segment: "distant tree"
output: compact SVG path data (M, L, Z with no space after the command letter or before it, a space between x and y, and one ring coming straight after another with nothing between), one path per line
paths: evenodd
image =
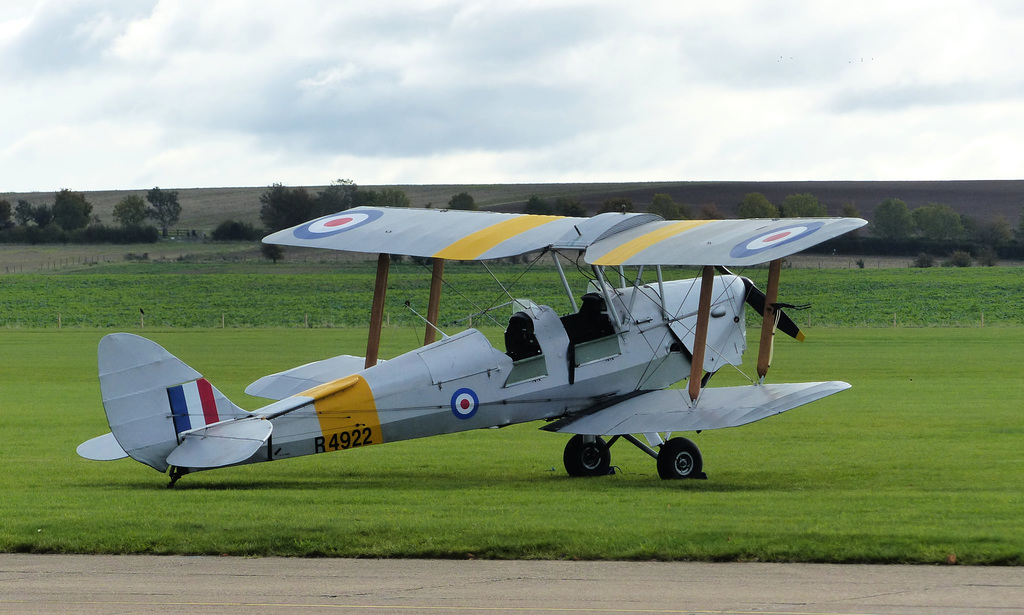
M394 188L385 188L380 191L377 201L377 205L383 207L396 207L407 208L411 206L411 201L404 191Z
M53 212L51 206L44 204L31 207L32 219L35 222L36 226L42 228L48 226L53 219Z
M115 221L123 228L127 228L141 226L147 217L147 207L145 202L142 197L133 194L125 197L115 205L112 216Z
M975 225L970 235L971 238L979 243L992 247L1004 244L1010 242L1013 236L1013 229L1008 221L1003 216L998 216L996 219Z
M149 217L157 221L158 225L161 229L164 237L168 236L168 228L178 222L182 208L178 202L178 191L162 190L157 186L147 192L146 198L151 206L147 213Z
M555 199L554 204L554 213L558 215L572 217L585 217L589 214L582 203L577 199L565 196L560 196Z
M284 253L282 246L275 244L261 244L261 254L266 258L270 260L275 264L279 260L283 259Z
M379 206L380 193L374 190L372 190L357 188L353 195L351 207ZM334 213L332 212L324 212L327 213Z
M920 252L913 262L913 267L922 268L930 268L935 266L935 258L927 253Z
M998 255L995 249L991 245L987 245L978 250L977 259L979 265L987 267L995 267L998 263Z
M314 199L305 188L289 188L279 184L274 184L261 194L260 199L261 206L260 213L260 221L272 232L293 226L315 218L319 217L318 203L322 202L320 198Z
M648 213L656 214L667 220L676 220L682 217L679 206L677 205L669 194L660 193L653 196L651 204L648 209Z
M905 239L909 237L914 227L913 220L905 202L895 198L889 198L884 200L875 208L871 225L871 230L874 235L882 239Z
M225 220L218 225L211 234L214 241L251 241L259 239L262 234L260 230L256 229L254 225L248 223L232 220Z
M799 217L824 217L828 215L827 208L818 201L818 199L809 193L788 195L779 208L781 216L786 218Z
M725 219L726 216L721 212L715 203L709 203L702 205L696 219L706 220Z
M847 202L843 203L840 214L842 217L857 218L862 217L858 209L853 202ZM852 238L858 236L860 233L860 229L855 229L848 232L847 236Z
M11 221L13 209L11 203L5 199L0 199L0 229L5 229L13 226L13 222Z
M597 213L621 213L634 211L634 208L632 200L626 197L610 197L603 202Z
M923 238L931 240L950 240L962 238L964 231L960 215L948 205L930 203L912 210L911 216L915 229Z
M452 196L448 203L448 208L454 210L475 210L478 208L472 196L465 192L463 192Z
M950 258L942 263L942 267L971 267L973 263L973 260L969 252L957 250L951 253Z
M1022 207L1021 215L1018 221L1017 225L1013 230L1013 234L1017 241L1024 241L1024 207Z
M52 209L52 220L63 230L70 231L82 228L88 225L92 211L92 207L85 198L84 194L67 189L63 189L55 194L55 199Z
M531 195L524 206L522 212L526 214L545 215L551 215L554 211L553 207L544 199L537 195Z
M33 206L27 201L23 199L19 199L14 211L14 217L17 224L23 226L27 226L29 223L34 221L34 217Z
M300 196L290 195L293 199L298 199L289 206L297 208L293 215L287 217L290 222L276 229L268 226L272 230L278 230L322 216L346 210L359 205L368 205L375 196L371 197L366 191L361 191L352 179L339 179L332 182L330 186L316 195L315 202L311 198L307 205ZM292 190L305 190L300 187ZM276 183L272 189L281 185Z
M738 207L738 214L740 218L779 218L779 211L769 200L763 193L754 192L746 195Z

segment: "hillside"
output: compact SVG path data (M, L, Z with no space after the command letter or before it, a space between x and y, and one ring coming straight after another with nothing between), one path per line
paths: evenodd
M578 198L593 213L606 198L624 196L632 199L638 210L644 210L656 193L667 193L677 202L696 208L713 202L724 214L733 215L737 205L748 192L761 192L777 205L789 194L811 193L827 206L831 214L837 215L845 202L853 203L864 218L870 220L875 206L887 197L903 199L911 209L929 203L946 203L961 213L983 221L1002 217L1016 226L1024 205L1024 180L1008 181L885 181L681 182L558 184L452 185L406 185L396 186L406 192L414 206L444 206L454 193L469 192L483 209L511 212L520 211L527 198L534 194L550 199L560 196ZM267 187L242 187L238 188L178 188L182 214L178 228L210 230L226 218L259 224L259 197ZM128 194L146 195L146 189L131 191L94 191L84 193L102 221L110 223L113 206ZM21 198L34 204L53 203L53 193L0 193L0 197L14 204ZM324 187L307 187L314 194Z

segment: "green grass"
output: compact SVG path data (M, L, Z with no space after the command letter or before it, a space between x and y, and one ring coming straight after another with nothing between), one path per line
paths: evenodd
M319 273L300 273L302 265L284 267L251 264L233 265L178 263L116 264L101 269L118 273L92 273L0 276L0 327L29 328L58 326L71 327L132 328L140 325L139 308L146 309L146 325L162 327L220 327L222 319L226 327L311 327L367 326L376 265L371 262L326 263ZM800 325L891 327L894 322L899 326L980 326L1024 326L1024 304L1019 295L1024 283L1024 268L854 270L818 269L788 270L783 273L780 301L812 305L811 310L790 313ZM448 323L508 300L481 265L449 263L440 322ZM546 259L535 266L493 264L492 273L518 297L528 297L567 313L570 309L553 268ZM412 325L421 322L403 305L407 300L419 313L425 313L430 275L429 269L408 262L392 266L386 310L392 324ZM755 268L741 272L765 287L766 269ZM570 270L574 293L583 294L587 279ZM693 269L668 270L668 278L693 276ZM492 324L507 322L508 308L498 311ZM757 325L758 317L748 309L748 323Z
M34 552L169 553L312 556L547 558L942 563L953 553L961 564L1024 564L1024 424L1021 420L1024 328L812 329L805 344L780 339L770 381L844 379L855 385L850 391L753 425L692 435L703 451L708 481L664 482L658 479L651 459L624 443L612 448L618 475L593 479L568 479L560 463L566 437L537 431L538 424L466 433L185 476L174 490L165 489L168 478L130 460L101 463L77 458L75 445L106 430L95 373L95 349L102 330L0 329L3 394L0 398L0 551ZM144 332L198 369L238 403L252 409L260 404L240 392L247 383L266 373L342 352L362 354L363 333L356 329L294 329L160 330ZM415 343L387 329L383 354L390 357ZM739 379L724 373L717 385Z

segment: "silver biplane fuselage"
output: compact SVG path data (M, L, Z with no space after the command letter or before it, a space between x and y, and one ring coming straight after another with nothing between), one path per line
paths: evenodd
M514 315L506 332L506 353L494 348L479 330L470 329L361 371L345 380L347 388L274 419L273 446L249 461L261 461L468 430L565 417L649 391L663 389L688 377L697 304L694 279L663 283L668 311L663 310L657 286L616 289L611 301L619 320L617 333L599 294L586 296L581 312L560 318L549 306L532 306ZM736 276L718 277L709 336L718 352L706 355L704 368L713 373L723 364L738 364L746 346L743 313L745 287ZM315 398L325 393L323 389L299 394ZM276 413L271 406L254 414L272 416ZM374 410L366 410L366 396L372 398ZM630 319L623 319L631 302Z

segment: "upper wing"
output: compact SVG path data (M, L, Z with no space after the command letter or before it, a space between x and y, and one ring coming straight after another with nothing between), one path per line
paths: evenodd
M738 426L766 418L850 388L848 383L837 381L823 382L770 384L703 389L695 407L689 407L685 390L673 389L654 391L638 396L578 418L567 418L544 428L553 431L589 435L612 435L674 431L696 431Z
M547 248L586 250L585 262L600 265L713 265L742 266L766 262L792 254L867 224L858 218L833 218L762 220L666 221L653 214L631 213L607 213L587 218L430 209L360 207L323 217L264 237L264 243L370 253L386 253L457 260L483 260L514 256Z
M360 207L327 216L272 234L264 239L264 243L322 248L367 253L386 253L457 260L480 260L513 256L545 248L556 242L584 218L412 208L378 208Z
M867 224L859 218L787 218L781 219L695 220L651 222L596 241L587 248L585 260L589 263L599 265L706 265L747 266L770 261L796 253Z

